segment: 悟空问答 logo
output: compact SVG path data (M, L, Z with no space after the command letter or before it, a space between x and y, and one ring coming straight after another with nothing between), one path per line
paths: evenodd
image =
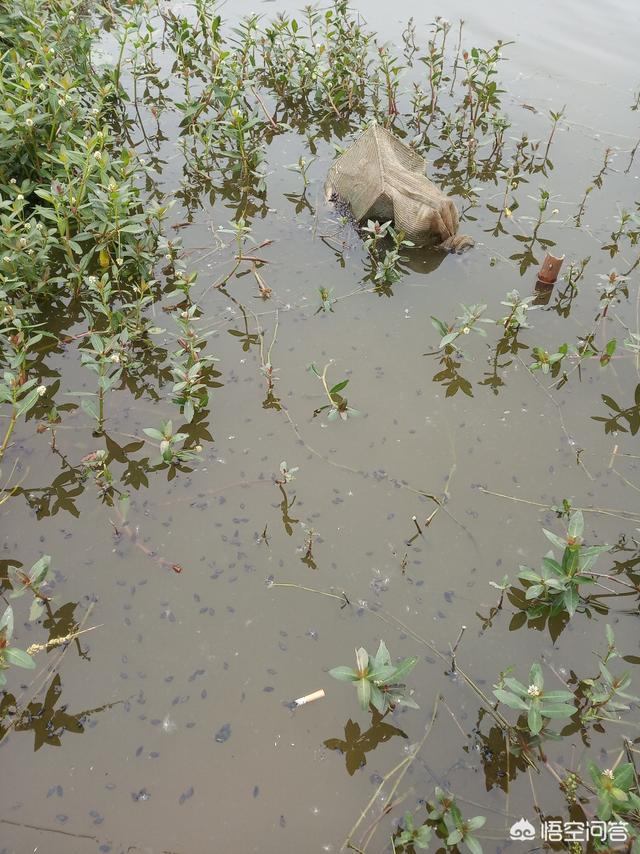
M534 839L536 834L534 826L523 817L521 819L513 824L510 829L510 839L516 841L526 841Z

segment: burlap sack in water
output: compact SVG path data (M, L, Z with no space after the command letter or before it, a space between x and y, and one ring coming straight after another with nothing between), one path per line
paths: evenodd
M381 222L392 220L396 229L401 231L417 246L436 244L447 251L462 251L475 244L472 238L458 234L459 216L453 201L448 197L425 176L426 164L422 157L383 127L373 123L331 166L325 186L327 197L338 196L349 204L355 219L360 222L369 219Z

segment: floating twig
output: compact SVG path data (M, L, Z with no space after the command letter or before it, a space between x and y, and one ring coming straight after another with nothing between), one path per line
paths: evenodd
M320 689L316 691L297 699L293 701L295 707L299 707L305 705L309 703L325 697L325 693L324 689Z

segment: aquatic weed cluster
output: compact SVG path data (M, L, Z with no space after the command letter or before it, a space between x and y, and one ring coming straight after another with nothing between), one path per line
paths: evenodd
M205 298L213 292L237 311L244 327L229 330L246 355L256 351L265 396L260 407L280 414L307 450L276 367L279 322L291 306L279 293L269 240L256 241L257 224L269 220L270 155L276 140L294 136L305 151L288 167L301 186L287 196L296 214L314 217L314 231L340 267L353 262L354 227L342 202L325 211L311 193L315 172L373 119L393 130L429 159L432 180L456 198L468 223L487 222L487 243L510 236L517 245L507 260L490 254L488 267L509 261L518 275L530 274L555 244L553 226L581 228L594 193L601 189L611 167L611 149L571 215L561 221L552 186L553 142L566 113L551 110L546 138L509 137L498 71L507 44L464 49L465 29L438 18L424 46L413 21L406 26L400 51L381 41L343 1L266 22L254 15L227 29L215 3L199 0L185 14L153 0L87 10L65 1L22 0L0 11L0 295L2 355L0 461L8 464L0 504L23 500L37 520L64 511L73 514L89 482L110 511L116 540L126 537L149 559L178 574L182 569L141 542L130 522L130 494L192 472L212 438L220 379ZM559 412L562 432L570 439L556 393L591 372L611 370L624 358L638 369L640 333L616 312L638 286L640 208L619 211L616 227L596 257L570 258L560 286L524 296L515 288L491 305L505 316L488 319L489 301L451 309L451 320L434 317L421 345L439 365L433 379L451 397L485 388L499 397L513 368L520 366ZM504 670L489 693L455 661L459 640L445 653L395 619L391 623L428 649L478 700L481 716L473 736L506 792L518 773L544 772L558 784L572 820L627 821L629 838L640 851L640 798L633 740L625 738L604 770L591 758L579 765L549 757L550 744L578 734L585 746L636 707L629 671L610 667L620 654L610 625L595 675L548 673L534 660L523 683ZM485 634L509 605L513 628L547 629L555 642L570 621L611 614L611 601L630 601L625 617L637 616L638 544L632 534L613 549L633 555L609 572L595 571L595 562L611 548L584 542L584 513L566 497L560 507L545 507L567 521L566 535L543 531L557 551L542 556L539 570L521 566L516 581L494 581L500 600L478 619ZM401 731L384 720L397 706L416 706L403 680L418 663L414 655L394 664L382 641L375 656L358 647L355 668L337 667L330 675L356 684L361 708L372 716L364 735L357 724L325 746L344 753L350 775L366 762L365 753ZM28 572L10 564L3 588L10 599L31 594L29 621L49 629L49 640L24 650L14 645L14 611L8 603L0 620L0 685L10 667L34 668L37 653L78 641L86 621L59 615L49 557L41 557ZM359 229L361 273L357 288L336 298L328 284L312 283L320 298L318 321L328 321L345 298L389 297L408 274L412 245L389 223L369 222ZM480 854L485 816L464 817L455 796L438 786L389 830L395 852L438 845ZM422 740L386 775L344 843L364 853L386 816L393 815L399 784L415 763L435 721L438 699ZM37 745L59 743L60 733L81 727L83 718L52 711L61 690L57 674L41 707L4 694L2 732L28 730L50 709L48 720L36 733ZM210 250L227 271L203 286L174 232L189 226L203 202L225 210L209 234ZM329 383L330 357L322 369L309 365L325 397L307 416L342 422L360 414L343 395L351 376ZM59 459L60 475L49 486L26 486L20 442L34 434ZM640 384L621 401L602 394L607 413L594 416L607 433L636 435L640 427ZM573 328L553 347L535 327L544 310L567 320L580 294L594 307L590 329ZM158 404L159 415L121 446L118 415L123 406L142 399ZM168 154L163 119L178 126L170 155L178 154L183 177L172 200L160 181ZM274 464L284 529L291 536L295 499L286 491L299 467ZM60 437L70 425L91 436L92 451L79 457ZM316 570L314 529L308 528L299 554L305 568ZM419 539L438 511L447 512L448 490L438 495L421 494L436 505L422 527L414 516ZM472 380L477 345L490 337L483 376ZM277 308L258 313L237 285L252 281L252 297ZM60 363L85 370L86 382L71 387ZM169 219L176 201L184 210L184 222ZM640 514L627 509L624 521L638 525ZM262 316L275 319L268 340ZM580 448L575 461L589 473ZM332 596L352 608L344 592ZM547 689L552 676L563 688Z

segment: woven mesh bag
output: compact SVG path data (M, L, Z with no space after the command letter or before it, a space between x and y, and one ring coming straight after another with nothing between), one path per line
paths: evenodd
M360 222L366 219L383 221L393 220L396 230L401 230L417 247L437 243L441 248L451 251L461 251L472 246L474 241L469 237L457 234L460 216L453 202L425 176L426 165L425 160L386 129L374 123L334 162L330 169L325 186L328 199L335 194L350 205L354 218Z

